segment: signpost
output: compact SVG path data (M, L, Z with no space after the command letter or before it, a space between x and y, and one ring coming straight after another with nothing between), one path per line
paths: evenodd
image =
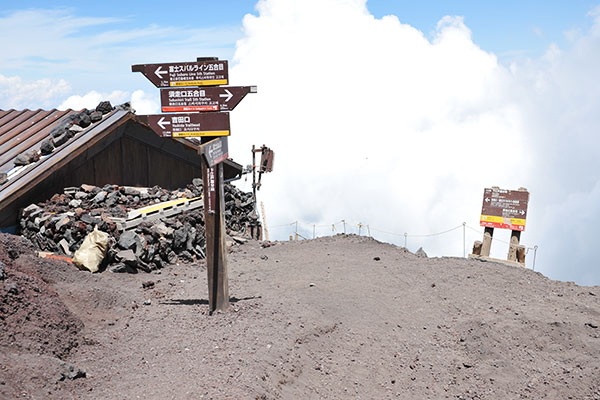
M219 87L191 88L161 89L161 111L166 112L210 111L232 111L248 93L256 93L256 86L245 86L243 87Z
M158 114L153 115L139 116L138 120L148 124L151 129L160 136L177 138L182 137L201 137L230 136L230 124L229 113L225 112L203 113L196 113Z
M227 263L225 241L223 161L228 158L228 137L230 133L230 120L228 111L233 110L248 93L257 93L257 86L229 87L217 87L228 84L228 61L213 58L198 58L196 62L132 65L132 71L141 73L158 88L170 88L161 90L161 108L163 112L179 112L174 114L143 115L137 117L139 121L146 124L161 137L172 138L201 137L202 143L198 151L201 157L203 188L209 306L209 312L224 311L229 308L229 297Z
M528 191L517 191L489 188L485 188L484 193L483 203L480 221L480 225L486 227L509 229L513 230L524 231L529 195Z
M480 225L485 228L483 242L476 242L473 254L489 258L494 230L494 228L509 229L512 231L509 251L507 257L508 261L517 261L524 264L525 260L525 254L523 246L519 245L521 232L525 230L528 203L529 199L529 193L524 187L517 190L507 190L496 187L484 189L483 201L480 221Z
M224 85L228 84L228 62L225 60L220 60L211 59L206 61L153 64L144 64L132 65L132 72L140 72L147 78L157 87L176 87L203 86Z

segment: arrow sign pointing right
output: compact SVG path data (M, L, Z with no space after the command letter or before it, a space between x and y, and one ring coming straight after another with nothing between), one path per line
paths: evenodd
M210 87L188 88L177 88L161 89L161 104L163 112L213 111L232 111L248 93L257 93L257 86L245 86L239 87L231 86L229 87Z
M229 101L233 96L233 94L227 89L225 89L226 94L221 94L220 96L221 98L225 98L225 102L229 102Z

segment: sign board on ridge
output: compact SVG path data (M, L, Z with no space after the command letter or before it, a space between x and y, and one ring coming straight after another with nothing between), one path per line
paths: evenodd
M484 191L483 203L480 221L480 225L486 227L509 229L519 231L524 231L526 221L529 192L518 190L507 190L496 188L486 188Z

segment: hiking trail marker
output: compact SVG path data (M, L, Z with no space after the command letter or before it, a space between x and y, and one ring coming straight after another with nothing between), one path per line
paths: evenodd
M476 241L473 250L473 255L485 258L489 258L493 236L494 228L509 229L512 231L507 260L511 262L517 262L521 264L525 264L525 247L519 244L521 232L525 230L527 211L529 199L529 193L524 187L517 190L507 190L496 187L484 189L483 204L480 219L480 225L484 227L484 236L482 242Z
M228 157L228 137L230 133L230 120L228 111L233 110L248 93L257 93L257 86L225 87L217 85L227 85L229 81L227 61L212 57L200 58L195 62L132 65L132 72L140 72L157 87L161 88L161 111L166 112L178 112L174 114L139 115L135 117L161 137L172 138L201 137L201 143L198 153L201 158L205 225L209 307L210 314L216 311L226 311L230 305L225 241L224 200L224 184L223 163Z

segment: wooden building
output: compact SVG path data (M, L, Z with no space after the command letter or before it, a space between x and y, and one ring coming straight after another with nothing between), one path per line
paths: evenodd
M86 184L101 186L108 184L148 187L156 185L169 189L181 188L191 183L192 179L201 177L200 158L197 145L189 139L161 138L138 120L133 112L125 108L117 108L103 115L101 120L91 124L46 155L40 155L42 142L52 136L53 129L63 124L78 112L71 110L64 111L52 110L16 110L0 111L0 230L13 231L17 223L20 210L30 204L48 199L55 193L62 193L64 188ZM225 161L225 180L240 179L242 166L230 160ZM17 156L24 154L34 155L34 161L25 165L16 161Z

